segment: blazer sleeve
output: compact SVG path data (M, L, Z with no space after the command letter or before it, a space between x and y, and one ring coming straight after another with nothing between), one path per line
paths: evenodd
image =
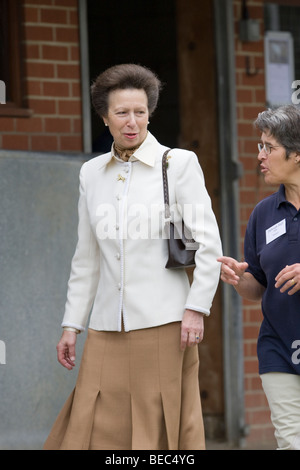
M185 225L191 232L194 239L199 243L199 247L196 252L195 259L196 264L193 275L193 279L186 302L185 307L209 315L214 296L219 282L220 274L220 263L216 261L218 257L222 255L222 248L218 225L212 208L211 201L205 186L204 176L196 155L192 152L187 152L186 158L182 159L185 165L179 172L176 179L176 202L179 204Z
M67 298L62 326L70 326L83 331L92 307L96 293L99 277L99 246L93 231L91 227L87 203L85 179L84 175L85 171L85 163L81 169L79 179L80 179L78 209L78 240L74 255L71 264L71 271L68 284Z

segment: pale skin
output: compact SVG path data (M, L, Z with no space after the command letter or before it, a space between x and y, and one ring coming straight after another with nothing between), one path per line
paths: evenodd
M298 211L300 208L300 156L294 152L290 154L288 159L285 158L286 153L284 148L279 144L273 136L264 131L261 136L261 143L267 145L271 148L271 152L268 156L264 149L259 153L258 158L263 176L266 183L272 185L284 184L285 187L286 199L294 205ZM248 266L247 262L240 262L230 257L223 256L217 259L221 264L221 280L233 286L243 298L254 301L261 301L265 288L253 277L251 273L245 272ZM294 264L285 266L277 275L274 280L275 287L279 289L281 293L287 292L288 295L293 295L300 290L300 262Z
M143 89L118 89L111 92L109 95L107 116L103 117L104 124L108 126L111 133L117 146L122 149L129 149L140 145L146 137L149 118L148 103L147 95ZM204 319L202 313L193 310L185 309L181 326L181 335L180 346L183 351L187 347L194 346L202 341L204 333ZM71 331L64 331L60 340L57 346L57 357L60 364L69 370L73 369L75 365L76 350L76 333Z

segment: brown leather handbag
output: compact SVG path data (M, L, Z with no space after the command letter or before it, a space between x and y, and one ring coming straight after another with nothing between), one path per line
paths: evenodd
M169 203L169 196L167 172L168 163L167 158L170 149L163 153L162 164L163 186L164 193L165 215L165 219L167 224L168 236L167 240L168 244L168 260L165 267L169 269L190 267L195 265L195 253L199 247L199 244L192 237L190 238L186 237L187 231L183 221L180 229L171 221L171 217Z

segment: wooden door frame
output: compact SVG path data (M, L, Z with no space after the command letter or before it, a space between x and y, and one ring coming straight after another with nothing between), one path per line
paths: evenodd
M180 125L179 147L194 151L197 155L204 174L206 186L212 201L213 208L220 226L221 222L220 203L221 194L220 187L220 167L218 147L218 139L217 88L215 66L214 21L213 3L209 0L202 0L200 8L198 0L177 0L177 37ZM224 437L224 417L225 413L224 392L224 384L222 322L222 294L219 286L212 306L210 318L205 319L205 330L204 339L199 347L200 365L199 381L202 400L202 405L206 431L206 436L211 439Z
M206 183L219 224L221 233L224 253L239 260L239 222L238 181L240 168L237 155L237 149L234 35L233 4L232 0L202 0L200 9L198 0L177 0L178 46L178 62L179 72L181 132L179 146L196 151L204 172ZM218 399L224 402L222 407L218 407L213 399L207 401L207 397L202 397L204 417L206 413L223 412L225 436L229 442L239 446L245 433L244 404L244 392L242 308L241 300L232 287L220 284L213 306L211 316L205 324L206 339L199 349L203 375L200 368L200 389L205 388L211 396L216 381L220 387L219 380L223 381L222 398L218 392ZM206 367L215 369L213 378L205 372ZM215 354L215 350L219 352L219 357ZM221 426L220 422L213 427ZM214 340L217 331L217 341Z

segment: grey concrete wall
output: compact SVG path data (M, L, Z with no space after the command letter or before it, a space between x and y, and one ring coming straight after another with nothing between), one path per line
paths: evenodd
M71 260L77 239L78 174L84 159L84 155L62 155L42 153L12 152L1 150L0 155L0 338L1 346L0 369L0 449L41 449L52 425L61 407L71 391L75 382L85 334L78 336L77 369L70 372L58 364L56 357L56 345L61 335L61 322L63 314Z

